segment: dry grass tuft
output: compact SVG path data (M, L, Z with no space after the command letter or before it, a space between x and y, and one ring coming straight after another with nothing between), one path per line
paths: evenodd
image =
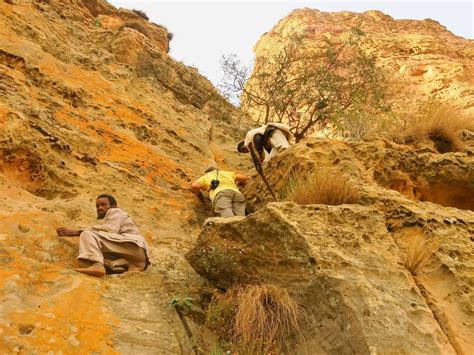
M300 341L304 340L299 327L300 307L291 298L286 290L276 286L268 285L249 285L228 290L226 294L214 300L214 317L213 326L219 326L227 339L239 345L245 353L279 353L282 348L286 346L289 338L294 335ZM215 309L219 309L221 321L216 323Z
M424 105L419 112L406 120L404 127L398 129L390 134L391 138L400 143L409 144L425 139L432 140L437 150L442 153L457 151L462 150L463 145L459 137L460 131L465 129L474 131L474 117L466 115L458 109L445 104L431 102Z
M341 174L334 169L325 169L314 172L308 176L294 173L290 175L289 184L286 193L286 197L301 205L314 204L339 205L344 204L355 204L359 202L360 196L357 190L347 177Z
M239 290L238 295L238 302L235 319L235 330L234 339L239 340L246 345L266 353L270 350L279 350L285 343L287 338L293 334L301 334L298 322L299 312L299 307L291 298L286 290L272 285L250 285Z
M422 234L414 234L408 241L406 258L404 264L405 268L414 276L418 275L429 262L430 258L435 254L438 249L439 245L439 240L428 241Z
M136 9L132 9L132 11L147 21L149 21L149 18L145 12L141 10Z
M131 28L141 33L147 37L148 38L150 38L150 32L145 25L139 22L131 21L130 22L126 22L118 29L121 30L124 28Z

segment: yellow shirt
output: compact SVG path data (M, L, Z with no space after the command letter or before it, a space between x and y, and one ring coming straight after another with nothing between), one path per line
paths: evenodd
M217 176L217 171L216 170L209 172L202 176L197 180L206 190L209 190L209 194L212 202L214 198L220 191L228 189L233 190L239 192L238 186L236 185L235 180L236 176L235 172L219 170L218 177ZM210 189L211 180L216 179L217 177L220 182L218 186L215 190Z

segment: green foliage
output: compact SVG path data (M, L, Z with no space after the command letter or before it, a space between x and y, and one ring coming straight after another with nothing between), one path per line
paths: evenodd
M191 310L194 299L190 297L178 297L176 296L169 300L168 304L175 307L177 311L183 314L188 314Z
M337 130L344 128L344 135L350 135L351 125L338 123L351 122L355 116L361 120L375 117L391 108L387 105L385 77L375 64L375 58L364 51L364 33L356 28L340 37L339 45L328 44L326 48L310 48L308 38L294 36L278 51L272 53L270 57L259 57L254 64L253 73L250 78L250 68L242 66L236 56L224 56L220 62L225 75L219 88L227 95L240 94L242 108L248 110L255 108L262 113L258 120L265 121L288 122L297 142L319 127L321 129L330 124ZM359 112L368 112L360 116Z
M211 247L207 252L204 259L203 264L204 269L208 273L214 270L220 270L224 271L225 270L229 271L233 269L237 264L232 255L227 254L218 247Z
M102 25L100 20L97 16L97 18L95 18L94 25L96 27L102 27Z
M234 319L236 310L236 305L235 300L230 296L223 296L225 297L214 299L212 300L208 307L207 315L206 320L206 326L211 329L218 334L221 339L230 339L233 334Z

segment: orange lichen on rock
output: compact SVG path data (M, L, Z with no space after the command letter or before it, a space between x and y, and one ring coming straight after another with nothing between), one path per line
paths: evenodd
M66 277L58 270L52 267L48 270L41 270L41 279L35 288L29 282L30 292L28 306L18 311L13 311L3 314L3 318L9 321L0 323L3 331L0 343L0 347L8 352L23 351L45 353L49 351L60 351L68 348L68 353L90 353L94 352L112 354L117 353L113 348L113 327L119 322L106 308L100 295L102 287L100 281L90 278L77 276L73 277ZM41 287L47 283L57 283L60 287L55 294L51 294L51 287Z

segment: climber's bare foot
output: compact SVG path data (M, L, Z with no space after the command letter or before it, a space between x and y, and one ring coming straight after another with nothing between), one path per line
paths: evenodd
M103 277L106 273L104 266L100 263L95 263L90 266L85 268L78 268L74 270L76 271L85 274L97 277Z

